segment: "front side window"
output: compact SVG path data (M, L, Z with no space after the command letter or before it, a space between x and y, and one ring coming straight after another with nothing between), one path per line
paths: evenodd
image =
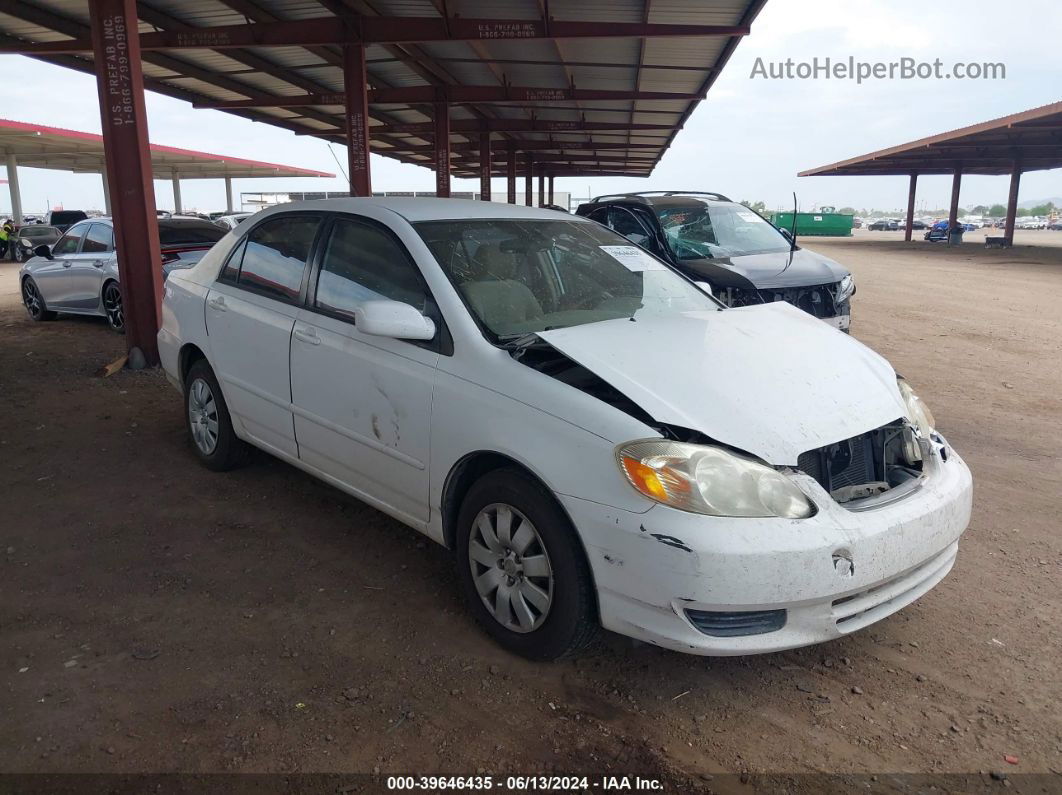
M355 308L361 303L370 300L392 300L413 305L423 312L427 312L431 303L425 283L416 267L399 244L389 235L374 226L356 221L336 220L321 263L316 292L315 307L353 320Z
M244 249L237 284L281 300L292 301L298 299L304 274L320 219L315 215L296 215L276 218L263 223L249 233Z
M549 220L480 220L423 221L414 225L443 270L462 295L471 313L490 336L500 340L529 333L619 318L715 309L720 306L672 269L612 231L587 221Z
M637 219L631 211L621 207L613 207L611 212L610 223L611 228L639 246L647 247L651 240L649 235L642 223Z
M699 202L688 205L660 207L657 213L666 240L677 258L683 260L710 258L723 258L742 255L789 251L790 244L775 227L754 212L739 204Z
M82 253L105 253L113 250L113 229L105 224L93 224L86 235L81 249Z
M80 242L87 230L87 225L76 225L66 232L55 245L52 251L53 256L74 254L77 253Z

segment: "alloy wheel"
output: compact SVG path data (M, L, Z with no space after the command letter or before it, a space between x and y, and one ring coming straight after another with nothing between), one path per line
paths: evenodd
M34 282L29 278L25 278L22 284L22 292L23 300L28 312L33 319L39 319L43 312L43 304L38 290Z
M498 623L514 632L527 633L538 629L547 618L554 596L554 575L547 551L541 536L530 520L516 508L502 503L493 503L481 509L470 529L468 557L476 589L484 605Z
M190 386L188 394L188 409L189 425L194 443L204 455L212 455L217 447L219 431L218 416L218 407L209 384L201 378L196 378Z
M103 296L103 303L108 322L115 331L124 331L124 314L122 306L122 300L120 288L116 282L109 282L105 288Z

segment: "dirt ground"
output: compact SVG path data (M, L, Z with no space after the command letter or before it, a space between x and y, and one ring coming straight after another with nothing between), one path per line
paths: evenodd
M705 659L668 652L609 635L579 659L543 666L507 656L477 630L461 604L449 554L391 519L263 454L236 473L214 474L197 465L186 443L179 398L158 371L95 378L94 371L123 352L123 341L97 320L73 318L33 325L21 307L12 263L0 268L0 772L132 772L637 773L658 775L673 792L745 786L719 774L965 772L996 786L989 771L1062 773L1062 621L1062 462L1062 247L1020 247L1006 251L902 243L899 234L859 232L853 239L803 241L852 268L858 282L852 333L888 357L927 400L948 440L967 458L977 481L974 516L952 575L920 601L870 629L822 647L742 659ZM1018 242L1062 244L1062 233L1026 232Z

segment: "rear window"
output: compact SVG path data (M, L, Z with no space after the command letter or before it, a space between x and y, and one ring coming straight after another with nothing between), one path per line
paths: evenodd
M176 222L169 220L159 220L159 227L160 245L165 246L211 244L221 239L227 232L210 222Z
M53 211L50 215L50 224L66 225L75 223L79 221L84 220L89 216L83 211Z

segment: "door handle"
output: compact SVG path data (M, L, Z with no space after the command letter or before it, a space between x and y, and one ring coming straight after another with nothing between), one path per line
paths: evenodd
M97 268L102 268L104 264L102 260L96 260L94 261L93 262L93 266Z
M219 296L207 300L208 306L217 311L226 311L226 304L223 296Z
M320 337L317 336L316 332L311 329L304 329L296 328L293 333L296 338L311 345L319 345L321 341Z
M70 261L64 261L62 267L65 268L70 268L72 264Z

